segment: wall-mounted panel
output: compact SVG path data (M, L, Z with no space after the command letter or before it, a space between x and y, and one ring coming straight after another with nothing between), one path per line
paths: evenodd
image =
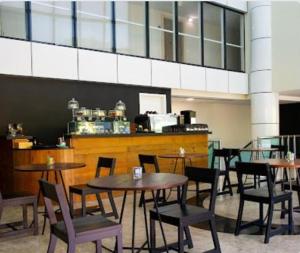
M219 92L228 93L229 89L228 88L228 71L213 69L206 68L206 83L207 91L215 92Z
M84 50L78 49L78 64L79 80L91 81L102 82L106 82L117 83L117 55L113 54L94 51L88 50Z
M151 86L151 60L143 58L133 57L121 55L118 55L118 81L119 83L128 84Z
M26 42L24 41L0 38L0 73L3 74L15 75L30 76L31 74L31 46L30 42Z
M182 64L180 65L181 83L181 88L184 89L198 90L205 91L206 87L205 68L201 67L194 66Z
M33 76L40 77L58 78L65 79L71 79L76 80L78 79L77 64L77 49L65 47L43 44L36 43L32 43L32 70Z
M152 60L152 86L161 87L176 88L180 88L180 67L179 69L180 64L167 62L164 61Z
M248 94L248 74L244 73L232 72L230 70L228 79L229 81L229 93L238 94Z

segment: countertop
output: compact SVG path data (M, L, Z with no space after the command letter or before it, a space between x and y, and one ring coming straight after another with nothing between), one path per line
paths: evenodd
M140 133L122 134L105 134L99 135L101 134L95 135L96 134L77 135L68 135L65 137L70 138L95 138L99 137L100 138L119 137L130 137L149 136L156 136L181 135L204 135L213 133L211 132L170 132L168 133Z

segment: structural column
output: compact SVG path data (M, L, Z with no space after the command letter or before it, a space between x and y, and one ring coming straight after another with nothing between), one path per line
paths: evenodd
M257 137L272 136L279 135L279 102L277 93L272 92L272 38L271 1L255 1L253 2L249 2L249 8L248 8L251 20L251 55L250 78L251 113L252 139L257 139Z

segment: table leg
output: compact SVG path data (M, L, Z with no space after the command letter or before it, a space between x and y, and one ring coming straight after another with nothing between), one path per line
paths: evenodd
M148 245L149 253L153 252L152 251L150 244L150 242L148 230L147 214L146 207L146 202L144 198L142 205L143 205L144 215L145 229L147 241L146 242L143 246L146 245Z
M133 213L132 228L132 247L131 252L134 253L135 243L135 226L136 210L136 191L134 191L133 194Z
M155 196L154 191L151 191L153 199L154 199L154 203L155 209L158 215L158 219L162 235L165 248L167 253L169 253L169 251L165 235L163 228L162 222L161 219L158 208L158 204L156 199Z

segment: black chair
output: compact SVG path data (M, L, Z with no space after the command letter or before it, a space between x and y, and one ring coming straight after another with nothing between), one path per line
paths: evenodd
M140 165L143 169L143 173L146 173L146 166L149 165L153 166L154 168L154 172L156 173L160 173L160 170L156 155L149 155L139 154L139 159ZM162 192L163 196L161 198L160 195L160 191L157 191L157 193L156 197L158 201L166 202L166 192L164 189ZM145 197L145 191L142 191L141 194L139 203L139 207L142 207L143 200ZM151 199L145 199L145 202L149 202L153 201L152 197Z
M96 242L96 253L102 253L102 239L112 237L116 237L117 243L117 253L122 252L122 228L121 224L116 223L107 219L101 215L88 216L72 219L66 197L62 185L49 184L45 179L39 180L41 190L43 194L45 204L50 223L50 229L51 233L47 253L54 253L56 244L58 238L68 244L67 253L75 253L76 245L89 242ZM58 203L62 214L63 220L58 222L56 216L52 202Z
M232 158L232 153L231 149L227 149L223 148L225 149L215 149L213 150L213 154L211 168L215 170L214 165L216 158L219 158L224 160L225 168L225 170L220 170L220 176L224 176L224 180L222 188L222 191L217 194L220 195L221 195L229 193L232 197L233 194L232 187L230 179L230 160L234 158ZM225 190L228 189L227 191Z
M2 194L0 191L0 228L5 230L5 232L0 232L0 238L4 237L20 235L21 234L33 233L33 235L38 235L38 214L37 197L33 195L28 194L16 193L8 195L4 195L2 198ZM22 221L17 221L4 224L1 224L1 218L4 207L14 207L16 206L22 206L22 213L23 217ZM29 205L33 207L33 221L32 226L28 226L28 213L27 209ZM6 231L7 227L12 231Z
M289 212L288 223L288 232L291 234L293 231L293 218L292 211L293 213L292 200L292 192L287 192L281 191L274 188L275 184L274 184L272 179L271 170L269 164L261 163L249 163L237 162L236 164L238 181L240 194L240 201L237 221L236 226L235 235L239 235L240 231L250 226L256 225L261 228L265 226L264 224L263 209L263 204L268 205L268 217L266 227L264 243L268 243L271 236L282 233L286 228L282 226L274 229L271 228L274 208L274 204L281 203L284 201L288 201L288 208ZM242 224L242 218L244 206L244 201L249 201L259 203L259 219L246 223ZM267 185L257 189L245 189L244 184L242 179L244 175L255 175L262 176L266 177L266 183Z
M158 208L158 214L156 210L150 210L150 235L151 249L160 251L165 251L165 248L156 248L155 222L160 218L162 222L172 225L177 226L178 230L178 242L169 244L168 247L178 250L178 252L183 253L184 251L184 245L188 245L189 249L193 247L192 238L189 230L189 226L195 224L207 221L209 222L214 245L214 249L208 252L221 252L221 251L217 234L215 220L215 204L217 192L217 184L220 171L218 170L212 170L207 168L187 167L185 169L185 175L191 180L196 182L207 183L211 185L210 194L210 200L209 209L202 208L204 207L185 204L185 197L187 189L183 192L182 203L163 206ZM184 241L184 231L187 238Z
M98 208L94 210L88 210L88 213L92 214L93 212L98 211L100 210L103 215L107 217L112 216L113 216L117 219L119 217L118 214L117 209L115 205L114 199L111 191L100 190L95 188L90 187L85 184L80 184L82 185L74 185L69 187L70 203L70 207L72 215L73 217L74 215L74 204L73 194L76 194L81 196L82 208L82 213L81 211L82 216L85 216L87 212L86 201L86 196L89 195L96 195L97 200L98 202L99 208ZM101 171L104 167L105 168L109 169L109 175L113 175L114 173L115 166L116 162L116 158L111 158L99 157L95 177L100 177L101 175ZM112 212L108 213L105 213L105 212L102 201L100 195L100 193L107 193L112 208Z

